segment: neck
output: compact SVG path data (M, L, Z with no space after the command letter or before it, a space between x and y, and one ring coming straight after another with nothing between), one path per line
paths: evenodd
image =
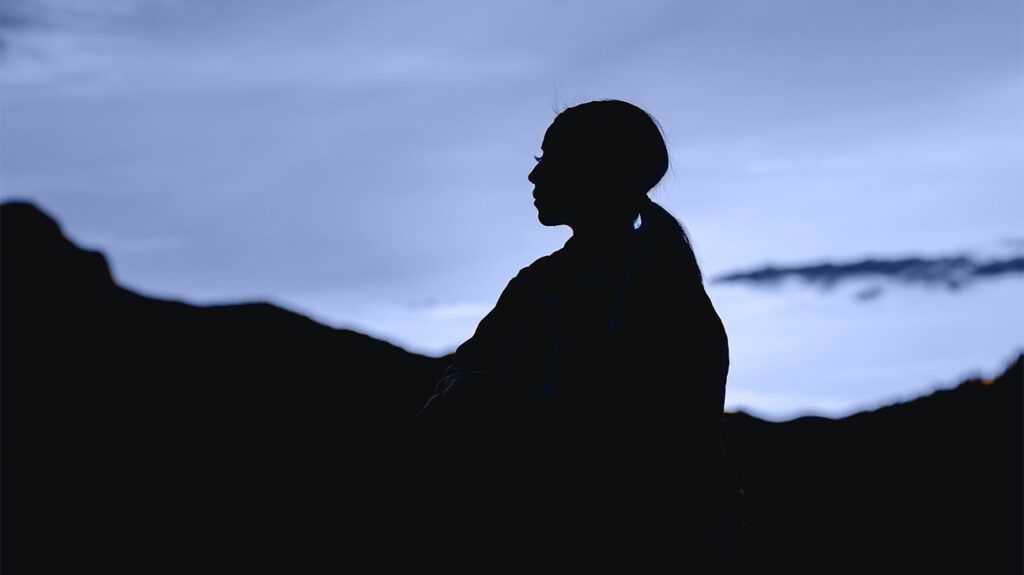
M586 222L570 225L573 231L573 237L578 243L607 245L621 243L629 240L634 236L636 216L626 218L618 218L614 220L597 222Z

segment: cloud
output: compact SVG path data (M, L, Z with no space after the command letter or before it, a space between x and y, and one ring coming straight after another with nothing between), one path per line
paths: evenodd
M171 0L6 0L0 12L0 62L3 66L5 83L23 84L42 83L59 78L75 77L103 68L107 63L112 49L110 40L125 33L125 24L151 7L170 4Z
M798 266L767 266L724 274L714 279L715 283L746 283L756 286L775 285L787 279L795 278L827 289L842 283L857 280L882 280L894 283L918 285L930 288L940 288L955 290L970 286L975 282L1003 276L1024 274L1024 256L980 261L965 255L932 258L920 257L896 259L871 259L842 263L826 263ZM874 287L859 293L858 300L865 301L877 298L882 292L881 287Z
M146 253L176 249L187 244L189 240L183 236L169 234L141 236L130 236L107 231L95 230L83 230L73 234L73 239L81 245L113 254Z
M150 5L166 4L168 0L76 0L72 2L65 0L6 0L0 15L0 32L30 29L75 29L99 27L113 19L130 16Z

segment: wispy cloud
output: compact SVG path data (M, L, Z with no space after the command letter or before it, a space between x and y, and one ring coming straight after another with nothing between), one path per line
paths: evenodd
M883 280L898 283L953 290L966 287L976 282L1003 276L1024 274L1024 256L980 261L965 255L932 258L920 257L896 259L870 259L841 263L822 263L810 265L784 266L767 265L763 267L724 274L714 279L720 283L747 283L755 286L774 285L789 279L797 279L826 288L853 280ZM857 298L864 301L876 298L881 293L879 288L860 293Z
M118 25L154 6L171 4L173 0L6 0L0 8L0 61L3 65L5 82L22 83L37 83L63 77L76 77L103 67L111 50L112 40L119 34Z
M188 243L187 237L171 235L127 236L101 230L84 230L74 233L72 239L78 243L91 249L97 249L114 254L137 253L146 253L176 249Z

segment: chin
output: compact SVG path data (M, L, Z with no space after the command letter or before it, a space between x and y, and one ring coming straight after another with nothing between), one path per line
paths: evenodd
M560 218L555 217L550 214L547 214L539 210L538 215L538 219L541 224L545 226L556 226L565 224L565 222Z
M565 225L568 223L565 215L565 211L556 201L555 203L539 201L535 201L534 206L537 210L537 216L540 223L545 226L554 226Z

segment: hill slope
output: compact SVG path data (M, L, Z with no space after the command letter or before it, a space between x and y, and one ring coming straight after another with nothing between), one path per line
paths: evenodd
M0 378L2 382L4 562L28 563L41 572L58 572L69 566L134 571L143 562L158 566L165 557L183 568L203 554L246 558L239 564L261 563L268 539L284 542L291 534L334 531L339 523L316 514L352 505L347 499L378 479L370 468L387 452L396 433L419 410L447 361L424 357L351 331L332 329L280 308L262 303L205 307L142 297L114 285L103 256L74 247L49 217L27 203L0 206Z
M1020 358L995 381L973 381L905 403L837 420L809 417L782 423L768 423L743 414L726 416L726 449L741 475L747 498L750 528L748 557L757 558L757 566L768 565L791 572L922 572L1021 573L1022 533L1022 388L1024 361Z

